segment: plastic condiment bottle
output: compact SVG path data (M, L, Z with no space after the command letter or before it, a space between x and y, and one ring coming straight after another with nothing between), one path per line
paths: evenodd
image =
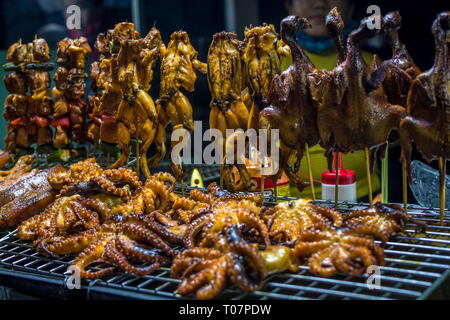
M338 169L339 180L338 191L338 200L343 201L356 202L357 198L356 189L356 176L355 171L346 169ZM322 200L335 200L335 189L336 173L336 169L334 169L330 172L329 170L322 172Z

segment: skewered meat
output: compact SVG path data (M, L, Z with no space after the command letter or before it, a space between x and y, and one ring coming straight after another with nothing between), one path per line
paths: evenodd
M164 156L165 150L165 129L170 122L174 123L173 131L181 127L193 132L194 126L192 115L192 107L187 97L182 93L181 88L193 93L196 79L196 71L207 74L207 65L197 59L198 54L191 43L187 32L179 31L172 34L164 54L162 55L161 68L160 98L157 101L157 109L159 117L159 123L155 141L157 149L156 155L149 160L151 167L157 166ZM178 163L173 163L172 156L170 162L172 171L178 179L184 176L184 174ZM172 147L178 143L174 143Z
M263 24L262 26L247 28L244 33L245 39L244 41L245 45L243 57L253 102L250 114L248 128L258 129L259 111L263 109L268 103L268 96L271 83L275 75L281 73L281 68L280 57L289 55L289 48L283 44L283 42L278 40L278 36L273 25L269 24Z
M225 32L215 33L209 49L207 62L208 68L208 83L212 98L210 105L211 109L210 114L210 128L214 128L220 130L224 138L226 135L226 129L245 129L248 121L248 110L243 100L242 93L246 86L245 67L244 69L241 53L242 42L238 40L235 33Z
M8 50L7 59L13 63L13 66L4 65L4 69L12 72L4 77L5 85L10 93L5 102L5 110L4 115L5 119L9 121L7 135L5 139L7 151L14 152L17 147L28 148L32 143L36 141L40 144L45 144L50 143L51 139L50 120L48 117L52 112L52 103L49 90L50 84L50 79L48 71L52 69L52 64L46 63L50 58L48 45L44 39L36 38L34 41L25 45L20 42L12 45Z
M55 85L53 92L55 98L54 111L52 124L56 129L54 140L54 146L57 148L65 148L69 146L71 140L80 143L85 141L84 122L84 116L87 111L87 107L84 101L85 87L85 81L86 75L85 71L86 55L92 51L85 37L74 39L66 38L58 42L56 60L59 65L54 77L55 81Z
M384 31L386 39L392 49L392 59L391 57L392 66L388 70L383 84L387 97L389 103L400 105L406 107L406 102L409 89L413 81L420 73L420 69L415 64L408 52L404 44L400 42L398 32L401 26L401 17L399 11L387 13L383 18L384 24Z
M0 230L4 230L11 227L40 212L50 204L55 199L56 191L49 185L47 178L53 172L61 170L61 167L53 167L53 168L41 171L34 175L30 175L29 178L24 180L5 191L0 196L4 205L0 208Z
M116 168L124 164L128 158L130 150L130 138L134 135L137 140L142 139L142 145L139 151L138 159L139 165L146 177L152 176L148 168L147 157L147 151L154 139L158 124L158 114L152 99L146 90L150 88L153 77L153 68L160 54L164 52L164 45L162 41L160 33L156 28L152 28L145 38L139 39L134 30L134 24L123 24L116 25L115 32L113 35L120 46L117 56L112 57L113 65L117 67L117 79L123 99L119 103L115 118L117 122L117 139L122 153L120 157L110 168ZM136 34L136 37L122 40L122 32L128 28L128 34Z
M414 81L408 95L407 110L408 116L401 121L400 130L400 139L402 150L402 160L406 167L410 182L412 182L410 159L412 141L414 141L418 149L424 158L430 161L438 157L442 157L446 158L450 157L450 140L449 136L450 114L450 75L449 54L448 54L450 39L450 12L443 12L438 15L432 26L432 32L434 36L436 50L434 66L429 70L419 75Z
M309 20L293 16L289 16L281 21L281 38L289 47L294 61L289 68L280 75L275 75L269 95L269 105L260 112L259 126L263 129L278 129L280 134L280 169L272 179L277 182L283 171L287 174L290 180L301 190L307 185L291 169L290 159L295 159L294 170L299 168L306 144L313 146L320 142L316 122L316 110L308 86L308 73L321 73L311 62L295 39L297 31L310 27Z
M331 170L331 157L334 150L346 153L352 152L366 148L371 149L372 155L372 160L378 148L385 143L391 131L398 129L400 120L405 114L405 108L387 103L384 91L381 85L390 62L385 63L375 70L367 65L361 54L360 47L362 41L376 34L378 30L368 27L368 19L364 19L358 28L350 34L347 43L347 56L345 61L330 72L325 74L321 79L322 90L313 90L313 95L318 104L318 117L317 121L322 144L326 150Z

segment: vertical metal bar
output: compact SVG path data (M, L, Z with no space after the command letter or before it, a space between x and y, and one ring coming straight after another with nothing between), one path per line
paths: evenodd
M235 0L224 0L225 27L226 31L232 32L236 32L236 11Z
M140 0L132 0L131 3L132 22L134 23L135 27L136 30L141 33L141 28L140 9Z

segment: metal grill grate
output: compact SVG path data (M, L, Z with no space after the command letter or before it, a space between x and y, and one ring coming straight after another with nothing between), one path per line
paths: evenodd
M446 215L444 227L439 225L439 213L434 209L426 209L411 205L408 210L416 220L425 221L428 225L426 233L416 234L413 225L407 225L405 232L396 236L385 244L387 266L381 267L381 288L369 290L366 284L368 275L354 276L342 275L330 278L321 278L310 274L306 266L301 267L300 271L294 274L286 273L270 276L261 290L251 293L245 293L235 288L226 289L220 298L225 299L388 299L421 299L428 298L445 284L450 272L450 215ZM30 242L22 241L16 237L16 230L5 234L0 234L0 284L3 278L14 277L43 282L47 285L59 286L59 290L49 290L49 294L55 296L68 295L65 287L66 270L73 257L64 257L60 259L46 258L37 253ZM132 298L163 298L176 299L181 297L175 293L179 280L171 278L168 266L159 269L151 275L140 277L119 273L107 279L83 282L82 291L90 298L113 297ZM342 204L341 210L345 212L361 208L361 205L351 204ZM320 202L324 205L332 205L326 202Z

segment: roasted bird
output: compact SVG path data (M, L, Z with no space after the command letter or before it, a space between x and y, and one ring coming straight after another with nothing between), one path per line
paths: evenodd
M182 88L189 92L193 92L196 79L197 79L196 70L206 75L207 71L207 65L197 59L198 54L191 43L187 32L183 31L179 31L172 34L171 37L161 61L161 73L160 96L157 102L157 107L159 119L159 123L155 139L157 153L149 161L151 167L156 167L164 157L166 151L165 144L166 128L169 123L174 123L173 131L183 127L192 133L194 126L192 115L192 107L188 99L181 91ZM171 156L170 162L172 171L179 180L184 174L180 166L181 160L175 164ZM173 142L172 148L178 143Z
M153 68L161 53L164 53L165 49L160 33L156 28L152 28L144 39L138 38L138 34L134 29L134 25L130 23L122 23L117 25L113 34L113 39L120 47L117 57L113 56L113 60L117 59L117 70L112 71L117 73L117 78L121 91L123 97L119 104L115 117L117 124L117 134L119 146L122 152L121 156L111 167L116 168L126 163L128 158L130 139L133 134L137 140L142 139L142 145L137 156L139 161L138 168L141 168L144 174L148 179L151 175L148 168L147 157L147 151L154 139L158 124L158 114L153 100L147 92L153 79ZM121 39L121 36L127 32L129 34L135 34L135 37Z
M85 116L87 113L87 106L84 101L85 89L85 81L87 76L85 71L86 55L92 51L85 37L74 39L66 38L57 43L57 48L56 61L59 65L54 77L55 85L53 89L53 93L55 100L52 124L56 130L53 144L55 148L62 149L69 147L71 141L82 143L86 141L85 122Z
M384 26L384 31L385 37L392 49L391 65L386 74L386 77L383 83L384 89L389 103L399 105L406 107L408 92L413 81L420 73L420 69L415 64L408 52L404 44L400 42L398 31L401 26L401 17L398 11L387 13L383 18Z
M209 49L207 61L208 69L208 83L212 98L210 105L211 109L209 123L211 128L218 129L222 133L222 137L226 137L226 129L246 129L247 126L249 113L242 96L243 92L246 87L246 74L242 59L242 41L239 41L235 33L225 32L215 33Z
M281 69L280 57L289 55L289 47L280 41L273 25L263 24L262 26L250 28L246 28L244 33L245 37L242 57L252 100L248 121L247 128L252 129L259 129L259 114L262 109L268 105L269 91L274 76L280 73ZM238 155L234 146L239 139L242 139L243 131L237 131L227 139L225 145L224 164L221 174L228 189L232 191L242 191L248 189L250 182L250 177L245 164L244 155ZM233 169L235 166L238 170L239 174L239 183L233 176ZM233 155L233 159L229 158Z
M347 43L347 56L344 62L338 65L331 72L324 72L322 77L319 76L321 89L317 90L317 87L312 90L314 99L318 102L317 122L321 143L326 150L331 171L332 155L334 151L348 153L363 149L371 151L372 164L378 148L386 142L392 130L398 130L400 120L404 117L405 111L403 107L388 103L382 85L387 70L390 62L385 63L374 70L373 66L368 66L362 57L360 48L362 41L375 35L379 31L369 27L367 19L363 19L359 27L350 34Z
M449 54L448 54L450 39L450 12L443 12L438 15L432 26L432 32L434 36L436 50L434 66L429 70L421 74L414 80L408 95L407 110L407 117L401 121L400 128L400 139L402 150L402 160L406 168L411 183L412 181L410 159L412 141L414 141L418 150L419 150L424 158L430 161L439 157L446 158L450 157L450 140L449 136L450 114L450 75Z
M300 46L296 41L296 33L311 26L308 20L294 16L289 16L281 21L281 39L289 46L293 61L290 67L280 75L275 75L269 94L269 105L262 110L259 117L259 128L269 130L278 128L280 136L280 169L272 179L276 182L284 171L292 182L301 190L307 185L294 173L300 166L306 144L311 147L319 143L319 136L316 121L316 109L308 85L308 74L321 72L311 62ZM290 166L294 165L294 172Z
M270 24L263 24L262 26L247 28L244 33L245 38L244 43L243 59L248 77L248 81L253 102L249 118L248 128L258 129L259 111L263 109L267 105L270 86L275 75L281 73L281 66L280 57L289 56L289 48L283 42L279 40L274 26Z

